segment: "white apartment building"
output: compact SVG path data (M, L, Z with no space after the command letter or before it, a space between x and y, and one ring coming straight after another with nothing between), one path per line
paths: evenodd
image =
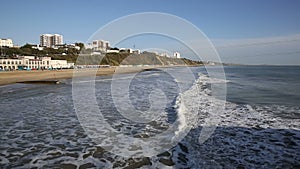
M0 46L3 47L13 47L13 41L10 39L0 39Z
M53 34L52 41L53 41L53 45L59 45L63 44L63 36L58 34Z
M74 63L68 63L67 60L52 60L51 57L43 57L37 58L34 56L21 56L17 59L0 59L0 70L10 70L27 69L31 70L32 69L55 69L70 68L74 67Z
M92 43L93 50L96 51L105 51L109 49L110 45L109 41L101 40L94 40Z
M40 46L45 47L52 47L56 45L62 45L63 43L63 36L58 34L41 34L40 37Z

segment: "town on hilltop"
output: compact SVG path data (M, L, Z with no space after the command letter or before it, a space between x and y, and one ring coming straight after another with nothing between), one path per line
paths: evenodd
M12 39L0 39L0 46L1 50L0 61L0 70L45 70L68 69L76 67L84 67L77 64L90 65L103 65L118 66L122 60L131 55L140 56L142 61L135 59L134 63L126 63L131 65L138 64L157 64L161 65L170 64L181 64L178 61L181 57L179 52L174 52L173 57L166 53L149 52L145 51L141 52L139 49L123 48L111 47L109 41L103 40L94 40L89 44L79 43L67 44L63 42L63 36L59 34L40 34L40 44L26 44L22 46L14 46ZM105 59L99 63L86 63L78 63L77 59L79 55L90 56L105 56ZM186 63L190 64L193 61L183 58L182 60ZM148 60L153 60L153 58L159 60L154 63ZM156 57L164 57L163 59Z

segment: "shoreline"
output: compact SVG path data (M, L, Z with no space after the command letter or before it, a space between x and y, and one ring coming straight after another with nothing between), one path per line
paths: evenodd
M171 66L155 66L133 67L120 67L100 68L92 69L94 68L78 69L73 69L51 70L44 70L24 71L26 70L14 71L0 72L0 86L1 86L18 83L23 83L37 81L49 82L58 81L62 79L68 79L73 78L74 72L76 72L76 76L80 76L81 77L94 75L99 76L112 75L114 74L116 69L118 69L116 73L122 74L139 72L144 71L148 69L159 68L164 68L185 67L183 66L192 67L188 65L173 65Z

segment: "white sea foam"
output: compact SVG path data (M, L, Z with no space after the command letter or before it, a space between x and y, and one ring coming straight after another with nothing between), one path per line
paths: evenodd
M222 101L215 98L211 96L212 90L208 87L202 87L214 83L225 83L229 81L225 80L215 79L210 79L207 75L201 74L192 87L187 91L182 94L177 98L176 105L182 125L186 125L186 123L192 124L197 127L199 125L203 125L205 117L213 113L218 116L216 118L221 120L220 126L235 126L252 127L258 123L266 120L273 121L273 123L268 125L265 124L261 125L265 127L284 128L289 128L300 129L300 123L299 119L289 118L291 119L284 119L286 122L283 121L281 117L274 116L274 113L269 113L273 110L281 112L288 111L285 116L294 112L298 112L298 118L299 116L299 109L288 106L278 106L274 105L268 106L257 106L253 107L249 105L241 105L229 102L226 102L226 107L225 111L215 112L211 112L212 107L216 104L222 103Z
M191 135L185 138L182 143L188 147L189 152L186 157L189 164L182 165L179 163L176 165L184 167L189 166L193 168L213 167L216 168L220 167L231 168L230 164L221 160L226 153L234 153L237 155L231 155L231 159L237 162L236 168L239 160L242 164L239 165L250 167L259 166L263 163L270 165L282 164L279 160L293 160L300 155L295 149L300 143L300 113L298 107L271 105L258 105L254 106L237 104L229 102L224 103L226 104L224 111L212 112L214 104L222 104L223 101L217 99L211 96L211 90L208 86L213 83L225 83L229 81L218 79L210 79L207 75L201 74L199 78L190 89L179 96L176 103L179 115L180 126L180 130L184 130L188 125L192 125L194 129ZM203 134L198 141L196 137L205 130L206 120L210 117L212 124L217 124L217 134L209 133L208 137L203 140ZM276 153L267 158L263 155L257 155L249 162L238 154L250 155L252 150L263 154ZM239 148L245 145L250 146L249 150L240 152ZM183 151L177 146L173 160L177 160L175 155ZM219 153L213 155L207 152L210 148L212 152L219 150ZM209 155L213 159L218 161L212 161L204 155ZM230 138L226 132L231 133L235 138ZM266 139L270 139L270 142L261 142ZM236 150L232 149L234 144ZM290 146L295 146L292 148L286 148ZM279 144L280 149L276 148ZM299 154L294 156L293 153ZM214 139L209 139L210 136ZM268 149L263 148L268 146ZM281 151L281 149L286 151Z
M176 102L178 109L178 118L180 125L179 127L180 131L185 130L185 128L193 127L197 127L200 125L204 126L199 139L200 142L204 142L213 132L215 126L219 123L220 119L217 115L222 112L223 104L224 106L224 101L217 99L211 95L211 89L207 86L213 83L225 83L225 80L217 79L211 79L206 75L200 73L200 76L194 83L191 88L183 93L178 97Z
M191 88L177 96L175 105L178 115L175 121L176 127L175 134L179 135L186 130L193 128L187 136L176 146L169 151L170 156L164 157L150 157L151 165L145 165L141 168L235 168L239 167L252 168L298 168L300 159L300 124L299 107L276 105L244 105L226 102L225 111L213 112L213 106L220 101L211 95L210 83L229 82L216 79L211 81L208 76L204 77L199 77ZM123 168L142 160L135 158L129 159L114 155L96 146L81 128L73 111L72 103L69 95L53 93L41 96L39 93L30 97L18 97L14 100L5 99L0 103L2 113L0 114L1 124L0 168L29 168L33 167L48 168L71 164L77 168L90 163L96 168ZM113 128L118 129L123 133L127 133L136 136L149 137L169 127L167 120L167 113L163 112L154 125L148 124L141 128L123 119L117 120L111 124ZM209 117L216 120L218 127L206 141L200 144L198 138ZM138 152L139 142L123 139L125 149ZM167 166L158 161L162 158L171 159L175 164L171 167ZM96 128L95 130L106 137L111 134ZM116 146L111 141L104 146ZM89 104L82 109L89 112ZM108 114L107 118L117 118L112 114ZM148 146L141 147L147 152ZM121 139L122 135L116 137ZM135 133L137 129L140 133ZM88 121L91 123L96 121Z

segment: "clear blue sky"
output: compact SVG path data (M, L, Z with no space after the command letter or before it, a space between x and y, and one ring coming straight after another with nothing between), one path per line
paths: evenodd
M107 1L93 0L84 1L66 0L53 0L49 1L29 0L11 0L1 2L1 15L0 38L12 38L15 44L22 45L26 43L39 43L39 35L43 33L58 33L63 35L65 42L70 43L78 41L84 42L98 29L113 20L123 16L139 12L161 12L173 14L183 18L189 21L198 27L211 39L221 39L223 40L261 38L269 37L288 36L296 34L300 34L300 0L250 0L209 0L205 1L195 0L186 1L182 0L153 0L149 1L143 0L118 0Z

